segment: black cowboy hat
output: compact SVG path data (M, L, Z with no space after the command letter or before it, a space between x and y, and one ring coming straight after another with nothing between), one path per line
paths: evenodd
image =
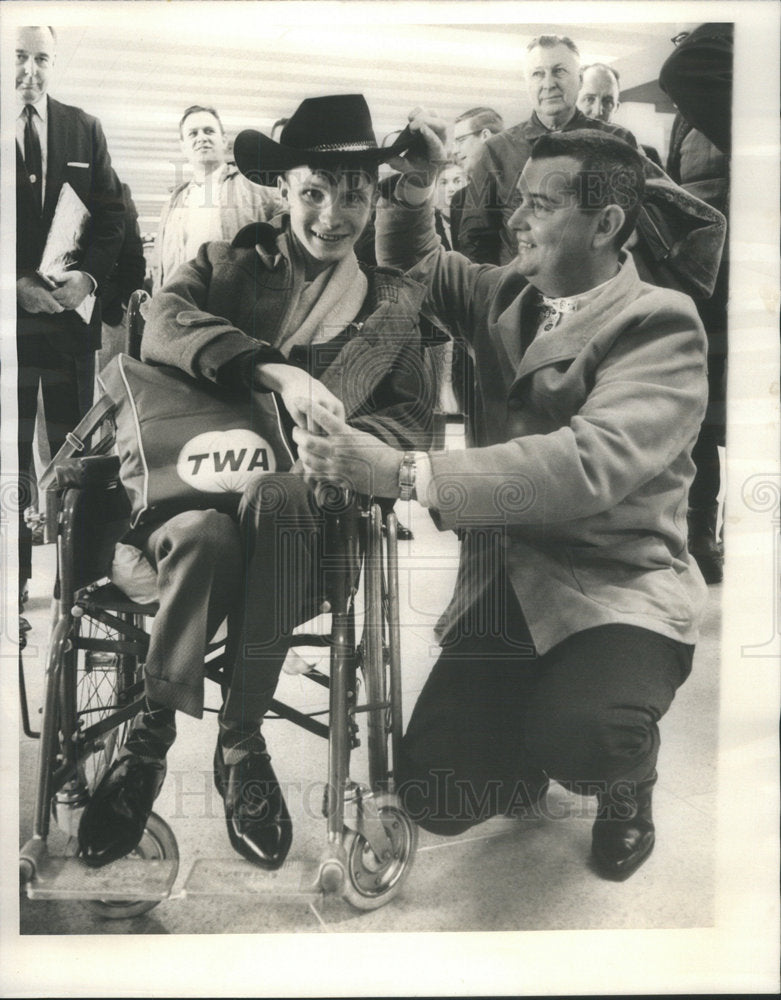
M255 183L270 184L287 170L303 165L326 170L341 166L372 168L407 150L416 137L406 128L391 146L381 148L377 146L368 105L361 93L307 98L299 106L282 130L279 143L253 129L244 130L237 135L233 147L235 161L242 174Z

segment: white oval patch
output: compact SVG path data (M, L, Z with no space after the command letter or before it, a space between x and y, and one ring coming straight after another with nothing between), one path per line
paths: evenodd
M236 429L228 431L216 431L199 434L184 445L178 457L176 471L182 481L196 490L213 493L242 491L250 476L260 472L273 472L276 468L276 459L270 444L255 432L245 429Z

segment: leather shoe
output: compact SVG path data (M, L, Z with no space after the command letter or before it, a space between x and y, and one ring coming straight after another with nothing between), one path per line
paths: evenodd
M100 867L121 858L133 851L141 841L153 804L162 786L166 771L165 760L141 758L133 754L128 754L113 763L93 793L81 817L78 836L81 857L90 867Z
M215 784L224 801L227 830L231 844L238 853L260 867L270 870L279 868L286 858L292 842L292 822L280 787L267 752L250 753L237 764L229 765L225 763L219 742L215 751L214 766Z
M602 877L615 881L623 881L633 874L652 852L655 842L655 830L652 818L652 791L658 776L654 773L651 778L637 784L634 795L621 797L604 795L598 795L599 809L592 831L592 859L596 870Z

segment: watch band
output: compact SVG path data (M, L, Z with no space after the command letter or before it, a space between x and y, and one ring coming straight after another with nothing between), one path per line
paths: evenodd
M412 452L405 452L399 467L398 479L399 489L399 498L403 501L407 501L416 499L416 455Z

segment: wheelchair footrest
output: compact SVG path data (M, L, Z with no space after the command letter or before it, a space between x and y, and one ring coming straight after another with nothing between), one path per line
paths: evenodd
M91 868L78 858L47 856L39 863L34 880L27 884L27 894L30 899L95 899L117 901L134 900L162 900L169 896L177 871L177 861L172 859L147 859L127 857L100 868Z
M320 890L315 883L318 869L312 862L288 860L279 869L272 871L264 870L239 857L232 859L212 859L202 858L195 861L183 885L183 891L186 896L234 896L265 895L293 896L314 898L320 896Z

